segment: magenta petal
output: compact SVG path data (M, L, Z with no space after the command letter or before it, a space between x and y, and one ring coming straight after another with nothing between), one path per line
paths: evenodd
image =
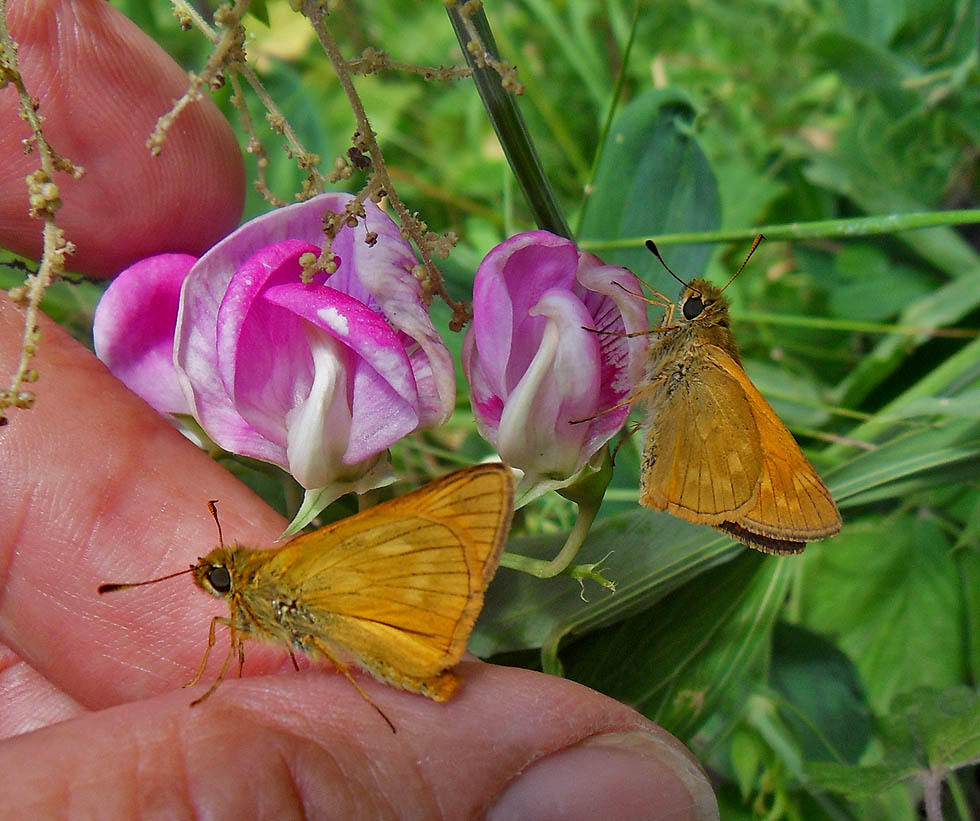
M347 464L356 464L380 453L402 438L418 428L420 420L416 404L411 403L395 391L386 377L374 369L364 360L359 360L356 367L354 381L353 407L349 446L342 460Z
M294 408L299 398L306 396L313 379L313 367L308 341L301 322L294 313L270 302L265 295L279 283L291 283L301 287L299 257L305 253L317 253L316 247L302 241L286 240L261 249L239 267L229 285L219 309L217 324L217 351L218 371L229 401L245 421L260 435L281 448L287 447L286 414Z
M497 443L497 433L504 404L504 399L494 389L475 343L475 335L471 324L464 337L461 357L464 376L470 387L470 400L479 432L482 437L493 444Z
M342 212L350 194L325 194L304 202L282 208L250 221L209 250L191 269L185 281L175 335L175 358L178 380L196 418L215 441L228 450L285 466L286 458L282 445L274 443L259 434L235 409L222 382L215 376L219 372L217 356L217 315L228 286L240 264L265 246L285 240L299 239L322 247L322 216L326 209Z
M597 448L615 434L629 414L629 407L625 406L614 411L607 411L629 398L642 379L650 337L646 333L629 339L621 334L641 332L649 329L646 300L642 296L642 287L634 275L621 267L603 265L599 259L590 254L582 254L578 276L579 283L587 289L584 298L585 304L594 318L594 328L613 332L598 336L601 354L602 372L600 382L599 411L606 411L589 423L590 435L586 449Z
M101 299L94 316L93 333L96 354L119 379L161 413L188 413L188 404L178 384L174 363L174 336L181 285L197 258L184 254L163 254L145 259L124 270L109 287Z
M501 418L498 436L498 447L503 458L529 472L562 479L580 470L592 453L585 450L583 445L589 433L588 424L572 424L572 420L588 417L595 412L598 398L596 388L600 371L599 350L596 335L584 330L592 321L583 304L571 292L556 289L543 294L532 314L544 317L546 324L540 342L527 369L508 397Z
M530 315L531 308L538 303L543 293L553 288L571 288L574 282L578 256L574 244L569 240L544 231L532 231L512 237L494 248L481 263L474 281L474 311L473 330L481 359L485 362L486 374L496 394L506 395L509 386L515 383L528 367L543 330L544 319Z
M347 254L360 282L392 326L412 341L406 347L415 349L409 358L415 378L421 427L443 424L455 408L456 380L452 357L434 326L422 301L422 285L412 272L417 262L411 247L401 235L401 229L372 202L365 204L365 221L351 231L353 241ZM377 234L377 242L371 246L362 241L368 230ZM331 285L360 298L357 290Z
M417 404L418 396L407 355L399 339L383 317L371 310L360 301L328 286L317 286L294 283L270 287L263 296L267 301L287 309L295 315L328 332L351 350L353 354L383 376L395 393L411 404Z
M418 395L408 357L399 338L384 319L357 300L330 287L306 286L298 283L271 287L264 295L268 301L291 311L317 328L329 334L346 347L353 372L352 411L350 445L344 457L344 463L354 464L379 453L419 426Z

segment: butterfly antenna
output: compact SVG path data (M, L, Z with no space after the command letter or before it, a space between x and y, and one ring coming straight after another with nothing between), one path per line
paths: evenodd
M219 546L224 547L222 530L217 511L216 505L218 500L209 500L207 504L209 510L216 524L219 536Z
M721 289L722 293L740 273L745 267L753 254L759 245L765 238L763 234L758 234L755 238L751 247L744 261Z
M655 256L667 272L683 285L687 286L687 282L674 273L664 260L657 246L653 240L648 239L645 244L647 249Z
M98 594L103 594L133 587L147 585L170 579L193 571L194 567L192 564L188 569L169 574L158 578L144 581L128 583L111 583L103 584L98 587Z

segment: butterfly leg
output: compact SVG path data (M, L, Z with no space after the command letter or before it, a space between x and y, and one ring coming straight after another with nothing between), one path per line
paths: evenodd
M575 420L569 420L569 424L577 424L593 420L608 413L626 406L630 406L642 398L654 389L658 381L663 381L659 379L655 381L645 385L632 393L625 399L610 407L597 412L591 416Z
M307 635L302 639L302 644L313 648L331 662L338 671L344 675L362 697L369 704L378 712L388 725L393 733L397 732L393 723L381 709L370 697L352 676L347 666L335 658L323 644L313 635Z
M233 625L229 624L231 631L231 643L227 654L217 677L210 687L203 695L191 702L190 707L197 706L213 694L223 680L237 651L241 661L244 662L244 655L242 647L243 643Z
M232 630L231 622L228 618L222 617L214 617L211 621L209 632L208 644L203 658L199 668L193 679L182 686L189 687L195 685L200 679L203 674L206 667L210 652L214 645L216 640L215 627L218 622L226 625ZM234 645L234 636L231 641Z
M639 285L648 289L651 293L653 297L648 297L641 293L638 294L630 290L618 282L613 283L628 294L634 297L642 300L654 306L666 308L673 304L669 297L658 291L652 288L649 284L638 278Z
M639 423L635 423L630 426L628 431L622 435L619 441L614 448L610 457L612 463L615 465L616 456L621 447L640 429L641 425Z
M624 338L633 338L668 332L677 330L679 326L674 326L669 324L655 328L650 328L639 331L630 332L609 330L602 330L581 326L583 330L600 335L607 335L616 336Z

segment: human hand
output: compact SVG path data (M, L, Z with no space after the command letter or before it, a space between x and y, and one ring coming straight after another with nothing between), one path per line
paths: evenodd
M624 705L563 679L471 661L461 663L462 691L445 705L359 677L359 682L398 727L395 735L340 674L318 666L295 673L284 650L250 643L244 679L230 679L201 706L187 706L208 684L187 692L176 687L198 669L210 618L224 607L183 579L104 597L95 594L101 582L144 578L184 568L215 541L204 500L220 498L224 532L244 544L267 544L283 529L281 518L114 379L96 359L51 322L43 320L34 409L14 412L0 432L0 684L0 771L4 773L3 806L47 814L126 816L147 812L241 815L300 813L318 816L373 817L386 815L536 817L718 817L714 797L697 763L677 741ZM110 37L128 26L107 3L31 3L40 40L17 28L26 81L39 90L44 81L28 74L30 54L46 54L39 71L50 71L56 53L120 65L122 77L143 77L143 83L107 94L72 78L98 77L80 66L40 98L49 137L57 149L89 168L75 192L64 186L60 218L91 274L110 274L135 257L167 250L190 250L240 209L241 185L229 156L227 129L204 111L171 136L159 160L173 162L163 198L147 178L161 173L146 156L143 131L127 142L106 130L85 156L74 125L59 118L69 101L93 123L112 121L104 108L147 105L148 76L174 76L175 68L136 31ZM41 224L25 218L26 198L20 167L11 165L21 146L0 138L1 198L14 217L0 219L0 245L28 249ZM0 376L11 373L19 356L22 314L5 296L0 301ZM117 203L98 194L124 182L132 193L133 227L113 223ZM172 223L174 203L201 209L187 215L188 232ZM159 93L148 127L183 88ZM10 88L0 94L0 116L11 122ZM74 29L50 25L74 14ZM13 21L26 4L9 3ZM201 174L214 184L202 198ZM190 158L208 168L189 173Z

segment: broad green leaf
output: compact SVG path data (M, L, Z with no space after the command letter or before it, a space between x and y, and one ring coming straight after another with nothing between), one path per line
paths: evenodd
M839 4L844 28L853 36L885 47L904 22L907 3L892 0L848 0Z
M943 532L935 520L902 513L889 519L867 516L843 530L832 542L810 545L804 554L805 580L801 592L801 618L810 628L830 637L855 661L874 711L886 712L892 700L901 692L921 686L945 687L961 682L965 669L962 639L950 626L961 623L962 605L959 576Z
M915 73L910 66L886 51L856 37L834 32L828 32L818 36L811 41L811 48L826 67L840 73L846 82L859 87L868 88L897 87L907 77Z
M834 267L839 279L830 290L828 309L833 316L858 320L879 321L895 315L933 291L933 282L923 272L908 266L898 264L882 250L869 244L856 243L846 247L835 258Z
M581 634L647 607L684 582L714 565L727 561L740 552L733 542L709 528L696 526L672 516L637 507L628 512L607 518L593 527L574 563L579 564L603 561L602 573L617 585L614 595L589 582L585 588L566 575L544 580L504 568L500 570L487 591L485 606L470 641L470 649L480 657L507 651L544 647L552 660L563 637ZM554 558L564 541L565 533L546 536L513 538L508 544L508 551L537 558Z
M940 770L950 770L980 760L980 693L970 687L959 685L947 688L922 687L903 693L894 700L891 713L882 720L882 733L886 746L886 754L899 757L916 755L925 767Z
M843 794L851 799L872 798L904 780L913 777L919 772L919 768L913 760L905 764L870 765L861 767L836 764L827 762L816 762L806 765L806 774L812 785Z
M769 645L771 630L788 588L792 560L768 561L760 554L748 550L733 561L703 574L650 608L609 629L597 631L571 645L563 655L567 676L630 704L680 737L687 738L725 701L737 704L750 694L743 684Z
M780 709L784 723L793 730L806 759L856 763L871 737L870 714L853 661L826 639L802 627L779 623L774 631L770 671L770 684L783 698Z
M595 178L594 191L587 201L580 240L602 240L626 237L643 237L682 231L704 231L717 228L720 221L720 202L713 173L692 131L693 109L684 95L669 90L649 92L638 97L625 107L613 123ZM630 268L659 288L669 287L671 293L677 290L676 283L667 286L669 277L644 247L604 252L604 260ZM674 246L665 252L668 263L683 279L697 276L704 270L711 249L707 245Z
M961 627L966 645L967 663L970 679L975 682L980 680L980 550L975 546L970 547L962 546L954 556L961 576L964 601L963 621ZM977 499L974 514L964 531L964 535L972 524L974 528L973 539L980 531L980 499Z

